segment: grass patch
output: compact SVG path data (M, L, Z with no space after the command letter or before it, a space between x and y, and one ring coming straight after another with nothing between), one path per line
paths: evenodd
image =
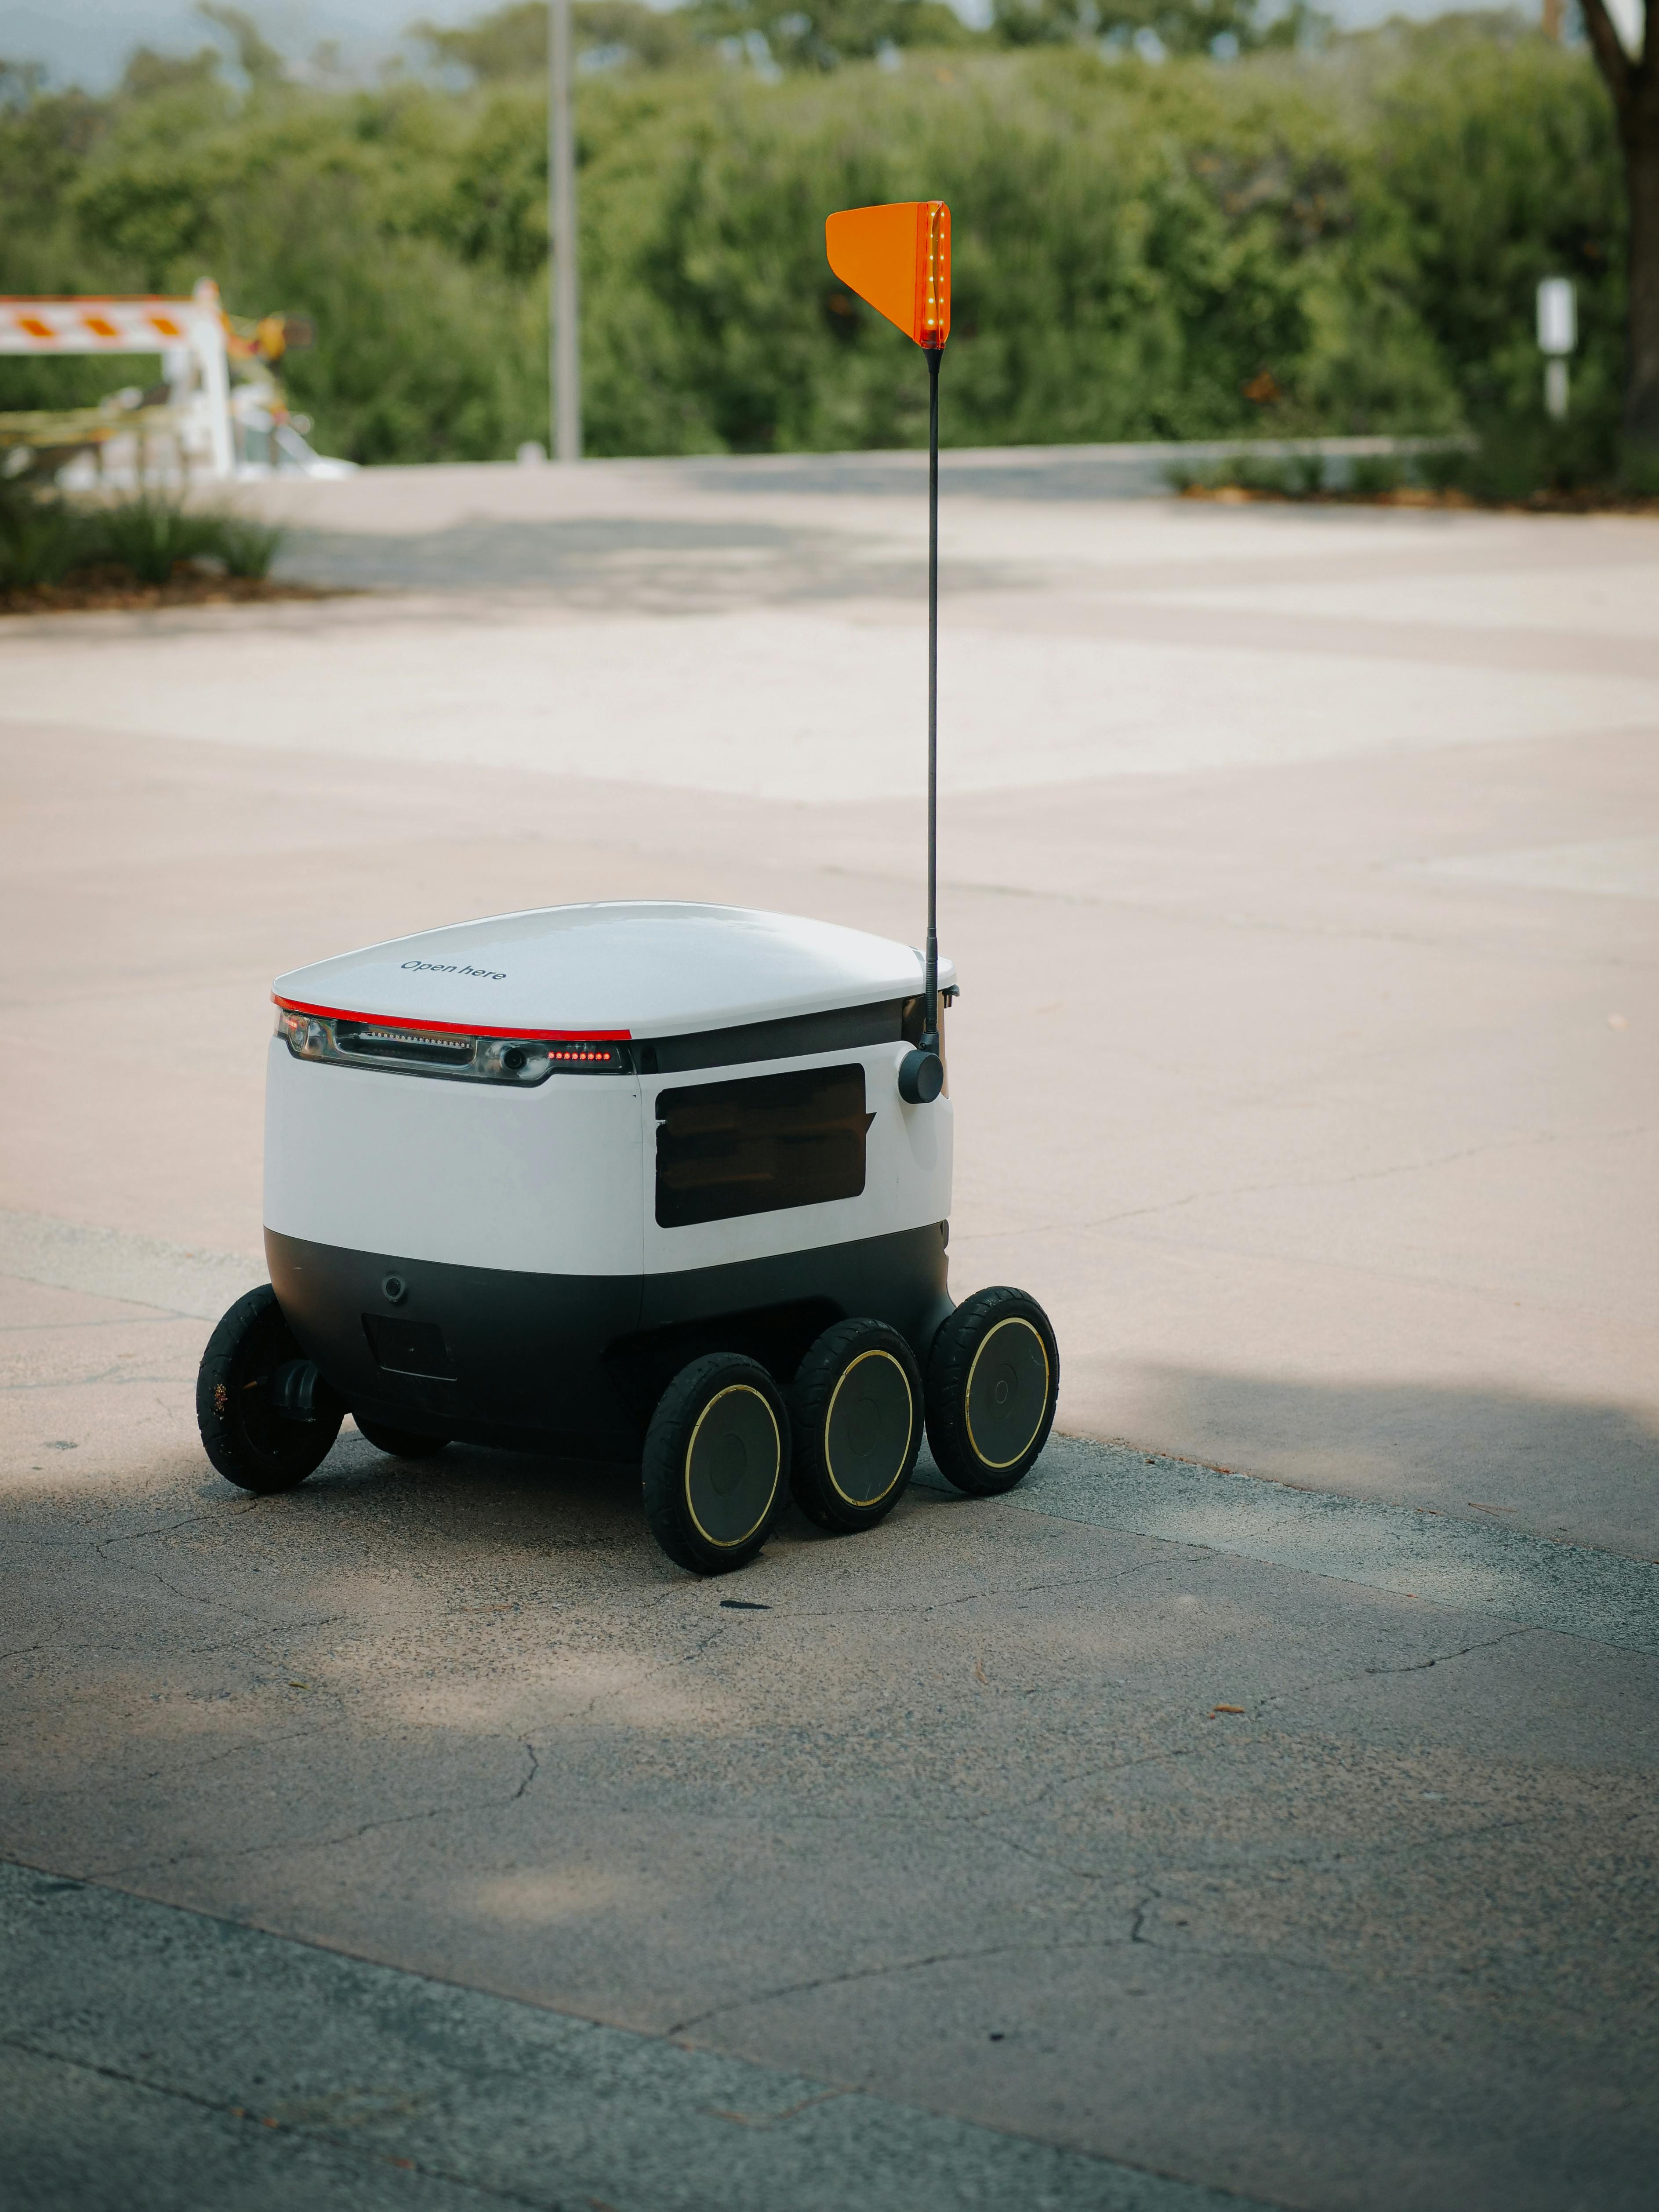
M1175 464L1164 471L1165 482L1182 497L1231 503L1262 500L1414 507L1485 507L1547 513L1659 513L1659 449L1626 449L1614 469L1595 467L1572 429L1499 423L1468 447L1326 459L1317 453L1238 454L1206 465Z
M220 518L217 544L212 549L215 557L222 561L228 576L243 579L264 580L284 541L285 533L280 526L262 524L249 518L228 513Z
M0 484L0 592L30 593L81 584L95 575L118 588L135 585L155 588L218 576L248 581L265 580L286 533L230 509L192 506L167 495L147 491L125 498L79 503L13 482Z
M58 584L82 556L82 539L75 518L57 501L35 499L9 489L0 499L0 588Z

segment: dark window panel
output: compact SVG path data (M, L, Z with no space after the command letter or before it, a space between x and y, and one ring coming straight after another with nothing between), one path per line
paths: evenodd
M665 1090L657 1098L656 1218L659 1226L674 1227L854 1197L865 1188L866 1132L874 1115L866 1111L864 1068L857 1063Z

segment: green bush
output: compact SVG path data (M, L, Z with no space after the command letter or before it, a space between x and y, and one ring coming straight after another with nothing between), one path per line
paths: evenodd
M85 571L112 569L153 586L169 582L179 568L220 568L233 577L265 577L286 532L222 507L199 507L155 490L84 504L9 483L0 483L0 589L15 590L58 585Z
M77 517L82 543L76 567L108 565L124 569L141 582L158 585L170 580L176 568L214 550L214 518L192 511L163 495L144 493L80 511Z
M1243 453L1201 465L1174 464L1164 470L1165 482L1175 490L1200 489L1210 490L1231 487L1259 494L1295 500L1314 498L1325 488L1326 462L1322 453L1312 451L1285 454Z
M221 562L228 575L238 578L261 579L266 577L287 534L280 526L264 525L237 514L221 512L212 518L216 526L204 550L207 557Z
M57 500L43 499L12 483L0 481L0 590L14 590L59 583L80 558L82 541L76 518Z
M1317 451L1290 455L1285 464L1287 490L1291 497L1307 498L1316 496L1326 486L1326 463L1324 456Z
M1376 497L1394 492L1407 481L1407 471L1400 460L1392 455L1356 455L1349 465L1348 489L1359 497Z
M1239 453L1236 460L1224 463L1218 483L1239 485L1240 491L1268 491L1282 500L1311 500L1325 483L1325 459L1319 453Z

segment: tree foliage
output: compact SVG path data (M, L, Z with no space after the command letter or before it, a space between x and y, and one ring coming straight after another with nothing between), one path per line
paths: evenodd
M522 82L544 76L548 64L548 8L545 0L510 0L508 4L468 23L457 27L416 26L416 35L438 63L479 83ZM579 61L597 56L650 70L689 66L705 58L690 12L683 8L659 11L640 0L580 0L573 10L573 44Z
M578 104L586 441L599 454L907 445L924 436L926 385L908 346L834 280L823 259L823 216L837 205L937 194L954 210L956 321L946 368L945 437L963 443L1455 429L1540 416L1532 293L1543 275L1571 274L1581 299L1574 433L1588 453L1614 435L1624 301L1622 202L1615 133L1589 61L1498 18L1332 41L1321 54L1268 50L1222 65L1201 53L1155 65L1070 39L1012 50L952 30L953 46L912 43L902 68L856 60L789 69L776 82L702 45L659 66L624 63L582 76ZM546 119L540 0L461 31L429 33L443 78L327 92L273 74L240 34L241 86L210 61L136 57L120 90L100 100L10 76L0 110L0 292L179 290L212 273L233 312L307 313L318 343L284 369L325 449L369 461L501 457L546 430ZM0 404L61 404L128 380L112 363L0 362ZM635 0L583 0L577 11L590 52L643 38ZM842 0L858 39L931 0Z

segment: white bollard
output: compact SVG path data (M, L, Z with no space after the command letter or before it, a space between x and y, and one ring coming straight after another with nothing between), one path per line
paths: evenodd
M1536 324L1538 345L1547 357L1545 374L1545 404L1549 416L1557 422L1566 419L1569 400L1568 356L1575 349L1577 338L1575 290L1571 280L1558 277L1543 280L1538 286L1536 298Z

